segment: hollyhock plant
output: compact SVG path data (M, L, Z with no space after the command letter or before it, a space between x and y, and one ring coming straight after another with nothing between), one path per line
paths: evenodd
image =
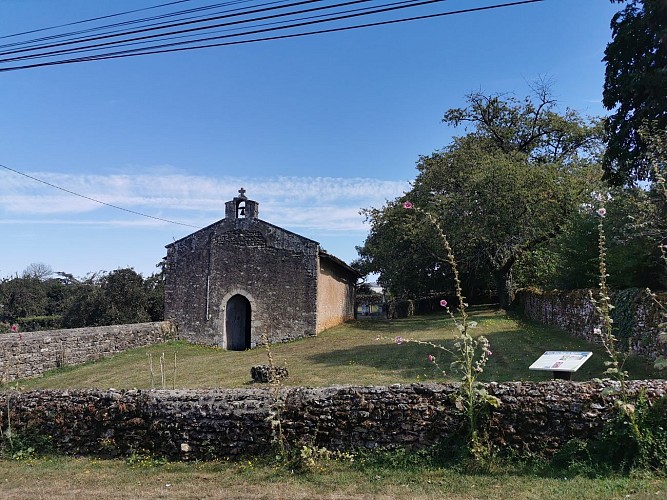
M617 346L618 340L613 333L611 311L613 306L607 285L607 256L606 237L602 218L606 215L606 209L602 207L595 212L600 216L598 223L599 276L600 274L599 291L595 297L592 290L589 290L589 297L597 312L602 324L592 329L594 333L604 348L609 358L604 364L608 367L604 373L616 379L620 386L618 390L623 404L627 404L627 393L626 382L628 378L628 372L623 369L628 353L621 352Z
M467 421L466 429L469 446L474 455L479 450L482 438L478 433L478 417L487 405L497 407L500 403L499 399L488 394L477 378L483 371L491 352L488 340L482 336L473 337L468 330L477 326L477 322L470 321L466 310L468 305L465 301L458 269L454 254L446 235L439 222L432 214L408 201L404 201L401 206L409 212L409 216L403 212L405 218L410 217L412 223L419 222L413 218L422 215L426 222L431 224L442 242L446 262L451 267L455 293L458 303L456 313L449 308L447 300L443 299L438 302L445 309L455 328L456 338L452 348L440 343L397 336L393 339L396 344L410 343L422 345L445 352L452 358L450 366L451 371L460 377L461 383L456 395L456 407L464 414ZM432 354L428 354L427 359L446 378L447 374L436 357Z

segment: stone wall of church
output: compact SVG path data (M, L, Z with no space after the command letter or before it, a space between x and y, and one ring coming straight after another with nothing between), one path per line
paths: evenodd
M225 347L225 317L227 301L237 293L248 299L251 307L251 347L260 344L265 334L271 342L285 341L316 334L317 267L318 243L257 219L225 219L168 246L165 285L165 317L176 322L180 337L190 342Z
M180 336L193 343L212 344L206 336L205 331L207 320L208 296L208 278L210 262L210 243L213 231L210 227L201 230L191 235L187 238L179 241L168 247L164 270L165 274L165 319L172 319L177 326Z
M354 284L357 279L327 258L320 258L320 263L317 292L317 333L354 318Z

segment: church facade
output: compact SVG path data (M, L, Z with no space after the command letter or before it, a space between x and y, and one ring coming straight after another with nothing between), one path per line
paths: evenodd
M221 347L230 350L244 350L263 343L264 338L273 343L311 336L354 317L354 292L358 273L344 262L323 250L317 242L258 219L259 204L245 196L245 190L241 189L238 196L225 204L225 218L213 224L168 245L165 263L165 318L176 322L180 337L189 342Z

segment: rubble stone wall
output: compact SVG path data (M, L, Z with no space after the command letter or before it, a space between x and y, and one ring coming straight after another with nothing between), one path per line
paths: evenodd
M619 341L618 347L622 350L630 351L654 359L661 355L667 355L667 343L660 338L660 324L666 321L665 312L667 308L667 294L653 294L649 289L630 289L612 292L611 297L614 304L612 311L614 334ZM594 328L601 326L600 316L590 297L590 290L584 290L544 292L533 290L519 290L515 303L528 319L542 323L561 327L572 335L594 342L598 341L593 332Z
M113 355L126 350L162 342L176 338L176 330L171 322L155 322L137 324L79 328L73 329L18 333L11 333L0 335L0 382L7 382L19 379L40 376L48 370L63 366L79 364Z
M273 390L265 388L250 389L121 391L78 390L60 391L0 392L0 429L7 430L9 408L13 433L49 436L57 451L69 454L109 457L124 456L136 452L183 460L220 458L262 454L269 450L273 439L272 408L275 403ZM461 414L455 410L452 396L457 390L456 384L414 384L383 387L340 386L324 388L286 388L282 390L282 428L289 446L305 444L334 450L412 448L423 448L436 444L461 429ZM533 382L492 383L486 385L488 392L501 400L500 407L492 409L488 422L489 437L499 450L525 454L539 452L550 454L574 436L584 439L595 436L614 414L614 401L605 390L613 381L582 382L550 381ZM636 395L643 389L649 401L667 395L667 380L629 381L629 393Z

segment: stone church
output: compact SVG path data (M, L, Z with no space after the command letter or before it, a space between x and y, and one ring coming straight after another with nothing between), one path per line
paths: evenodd
M273 343L311 336L354 317L354 292L358 273L344 262L320 248L319 243L258 219L258 203L247 198L242 188L238 196L225 204L225 218L213 224L168 245L165 266L165 318L175 321L179 330L179 337L193 343L217 346L230 350L244 350L261 344L264 335Z

